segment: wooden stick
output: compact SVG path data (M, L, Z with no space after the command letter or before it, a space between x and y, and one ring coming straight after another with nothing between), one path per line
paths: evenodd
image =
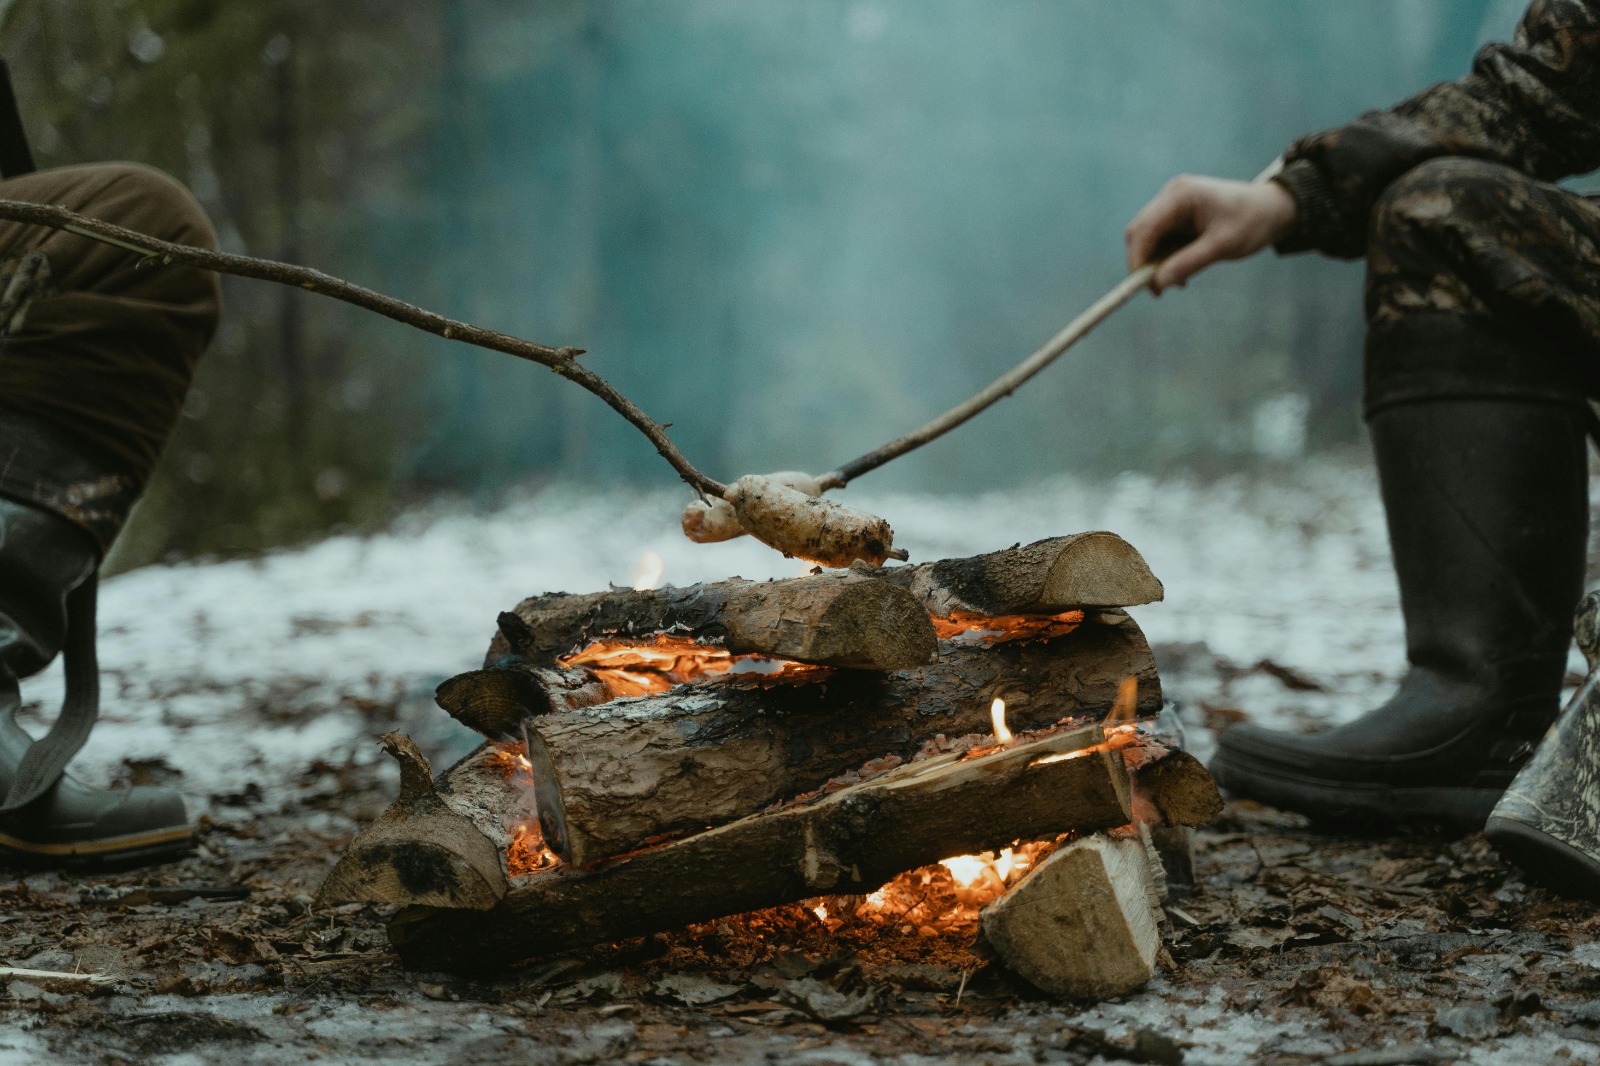
M975 395L914 430L843 465L819 479L823 489L843 487L858 477L949 432L1011 393L1035 376L1141 291L1149 286L1164 259L1156 259L1140 267L1121 280L1036 351ZM1253 180L1257 184L1267 181L1281 169L1282 159L1273 162Z
M542 365L600 398L642 432L686 483L698 491L721 498L728 487L697 470L670 440L664 429L605 380L576 361L583 349L570 347L554 348L455 320L309 268L170 242L71 211L63 206L0 199L0 219L58 229L140 254L161 265L181 264L201 269L294 286L357 306L446 339L497 351Z
M1033 378L1150 283L1160 263L1148 263L1127 276L1032 354L981 391L918 428L847 463L820 479L824 487L843 487L858 477L941 436L971 419Z
M87 972L72 972L50 971L8 966L0 967L0 980L14 978L29 981L68 982L80 982L90 984L102 984L115 982L117 978L111 975Z
M408 967L469 973L487 971L524 960L833 892L868 892L902 872L957 854L979 851L1074 828L1085 831L1125 824L1130 818L1127 779L1120 752L1087 749L1081 757L1046 761L1045 756L1083 750L1099 743L1101 731L1093 725L964 762L949 755L913 764L802 807L747 817L735 823L592 868L563 868L522 878L494 908L484 911L408 908L389 925L390 938Z

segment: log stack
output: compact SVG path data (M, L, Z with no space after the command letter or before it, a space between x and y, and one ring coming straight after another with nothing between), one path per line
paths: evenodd
M1129 826L1136 806L1175 826L1211 816L1215 790L1202 770L1155 761L1132 784L1122 748L1138 742L1126 724L1107 732L1099 722L1118 701L1135 718L1160 710L1161 688L1147 642L1125 608L1161 598L1162 588L1134 549L1110 533L1058 537L977 557L886 569L858 567L785 580L533 597L501 615L483 667L439 686L440 706L487 737L484 746L434 780L422 756L401 736L384 741L403 766L402 797L351 848L323 886L323 899L393 905L390 938L407 965L472 972L824 894L869 892L909 869L1018 841ZM1069 860L1052 857L1017 887L1017 901L985 912L984 932L1004 958L1053 912L1084 907L1062 895L1063 870L1097 869L1124 916L1128 960L1112 970L1117 981L1149 968L1151 916L1122 904L1146 897L1155 872L1120 841ZM1021 742L1009 747L969 736L991 732L990 707L999 698ZM1062 995L1098 995L1116 981L1103 977L1049 985ZM1017 958L1019 973L1043 973L1041 961Z

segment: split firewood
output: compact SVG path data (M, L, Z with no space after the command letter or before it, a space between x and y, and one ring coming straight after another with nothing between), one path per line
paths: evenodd
M871 891L900 873L955 854L981 851L1074 828L1085 832L1127 823L1130 816L1126 774L1120 753L1099 748L1103 733L1092 725L970 760L946 755L916 763L802 806L749 816L731 824L590 868L563 867L521 878L498 904L486 911L407 908L390 923L389 936L407 966L420 969L476 973L538 957L830 893Z
M323 903L354 902L476 909L490 908L508 891L507 855L517 837L519 824L532 818L527 790L515 781L513 757L486 743L433 781L427 760L404 733L388 733L380 741L401 766L400 797L355 840L318 890Z
M1115 612L1054 640L991 644L940 643L938 661L910 670L881 673L842 671L822 681L796 684L739 682L752 675L536 718L526 726L540 820L548 847L578 865L624 852L661 835L722 824L884 756L909 759L929 737L990 731L991 702L1002 697L1013 730L1042 729L1070 716L1101 715L1113 705L1126 678L1138 679L1136 714L1155 714L1162 698L1154 660L1141 631L1129 616Z
M936 618L999 616L1050 613L1073 608L1124 607L1160 601L1165 592L1139 552L1115 533L1095 531L1057 537L985 554L881 570L882 579L907 588Z
M1154 974L1160 945L1160 914L1149 851L1138 835L1114 836L1098 833L1061 847L980 914L980 929L986 942L1009 968L1049 994L1077 1000L1097 1000L1130 992L1146 984Z

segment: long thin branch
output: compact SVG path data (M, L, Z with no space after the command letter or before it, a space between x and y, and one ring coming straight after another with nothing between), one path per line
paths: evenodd
M722 497L727 487L696 469L671 441L663 428L601 377L578 363L582 348L553 348L442 316L375 291L306 267L205 249L163 240L73 212L61 206L0 199L0 219L58 229L135 252L160 265L182 264L207 270L290 285L349 303L445 339L498 351L542 365L595 395L639 429L683 480L698 491Z
M823 475L818 481L824 490L843 487L856 478L954 429L1017 389L1041 371L1149 284L1163 260L1157 259L1135 270L1078 316L1041 347L978 393L918 428ZM1281 171L1284 162L1280 156L1253 178L1253 184L1263 184Z
M1149 284L1159 263L1151 263L1130 274L1028 357L975 395L914 430L845 464L819 479L823 487L842 487L858 477L954 429L1017 389L1044 369L1080 339Z

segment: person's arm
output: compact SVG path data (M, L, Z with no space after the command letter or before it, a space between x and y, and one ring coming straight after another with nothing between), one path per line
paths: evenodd
M1422 162L1441 156L1467 156L1501 163L1541 180L1551 181L1600 167L1600 0L1533 0L1511 44L1489 44L1477 54L1471 73L1462 79L1437 85L1389 110L1367 113L1344 127L1300 138L1285 154L1285 170L1275 179L1291 192L1299 210L1299 223L1279 251L1315 249L1334 256L1354 258L1364 255L1372 207L1388 184Z
M1153 284L1157 290L1181 283L1213 262L1245 257L1273 244L1283 253L1314 249L1339 258L1364 255L1372 207L1388 184L1425 160L1458 154L1500 162L1542 180L1554 180L1600 167L1600 0L1533 0L1512 44L1492 44L1480 51L1467 78L1437 85L1389 110L1369 113L1343 127L1299 139L1285 155L1285 166L1265 190L1251 193L1245 183L1206 178L1174 178L1131 222L1126 233L1130 269L1140 267L1177 239L1194 238L1164 263Z

